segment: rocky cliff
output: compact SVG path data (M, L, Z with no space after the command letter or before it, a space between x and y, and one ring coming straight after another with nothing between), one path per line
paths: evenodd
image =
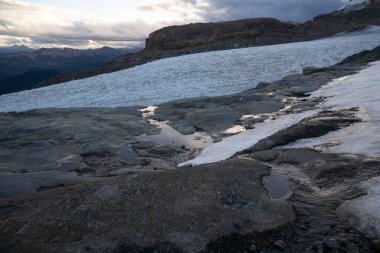
M331 35L342 32L359 29L369 25L380 24L380 5L378 0L376 0L358 9L351 10L347 11L346 8L336 11L332 13L318 16L311 21L301 24L297 24L289 22L281 22L275 19L267 18L251 19L227 22L215 23L202 23L167 27L154 32L150 34L146 42L146 46L141 55L158 56L175 53L190 53L203 51L229 49L238 47L257 46L283 43L301 41L315 39Z

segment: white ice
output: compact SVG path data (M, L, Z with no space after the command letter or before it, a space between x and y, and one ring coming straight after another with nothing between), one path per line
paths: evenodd
M344 202L337 210L338 215L343 219L347 220L356 228L367 236L371 238L380 238L380 213L379 209L380 205L380 177L377 177L362 183L362 187L367 190L367 195L351 200Z
M349 127L336 131L330 133L321 137L301 140L286 146L291 148L312 147L328 143L340 143L340 145L330 147L328 151L342 153L347 153L362 154L370 156L380 156L380 61L371 64L371 66L362 70L357 74L336 79L327 85L323 86L318 90L312 93L312 97L327 97L320 106L324 109L336 110L341 109L346 109L358 107L360 112L356 115L363 120L362 122L353 124Z
M222 161L227 159L231 157L240 151L247 149L256 144L260 140L272 135L277 132L281 130L291 126L297 123L303 119L309 117L318 113L318 110L313 110L295 114L289 114L280 116L274 120L267 120L261 123L255 125L255 129L248 130L230 137L224 138L221 142L215 143L208 147L203 150L199 156L194 159L178 165L180 167L190 165L198 165L212 163Z
M360 32L350 33L314 41L267 46L204 53L164 59L121 71L85 79L68 82L38 89L0 96L0 111L22 111L31 109L55 107L59 108L72 107L107 107L145 105L154 105L171 100L189 97L222 95L234 93L254 87L261 81L269 82L277 80L287 75L301 72L303 67L310 66L322 67L332 65L353 54L366 49L372 49L380 44L380 27L372 27Z

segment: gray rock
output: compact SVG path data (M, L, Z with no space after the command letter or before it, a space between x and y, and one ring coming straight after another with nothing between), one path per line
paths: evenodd
M71 155L57 161L59 169L65 171L72 171L80 169L84 165L82 164L83 158L79 155Z
M117 176L127 174L136 174L150 172L158 172L161 170L145 169L140 169L128 168L124 168L122 169L110 171L108 175L111 176Z
M118 185L105 185L103 186L93 194L93 198L94 197L101 200L114 200L120 197L122 193Z
M278 249L283 251L284 250L285 250L287 246L285 242L281 240L278 240L274 242L274 246Z
M254 244L251 244L248 250L251 252L256 252L257 248L258 247Z
M110 143L106 142L91 142L86 144L84 144L81 148L80 146L81 153L79 154L84 155L100 154L105 153L111 153L115 152L116 148L115 146Z
M20 195L27 194L43 188L52 188L58 186L71 185L88 180L84 177L80 177L74 172L52 171L46 171L48 172L30 173L16 173L0 174L0 198L14 197Z
M241 219L237 218L235 218L232 223L234 227L238 230L242 229L243 227L243 221L242 223Z
M140 141L138 142L133 144L132 147L135 149L146 149L154 147L158 144L157 143L150 141Z
M375 253L376 253L380 252L380 239L376 239L371 241L371 246Z
M131 165L137 165L140 163L140 159L138 158L137 157L133 150L128 147L129 146L125 146L121 148L120 148L118 152L118 156L121 162Z
M324 248L327 249L331 250L335 248L334 247L338 246L337 245L337 241L335 239L331 238L327 239L324 239L322 243L323 243Z
M169 145L164 145L162 146L157 146L147 150L147 152L149 156L163 159L170 159L174 158L177 154L182 153L185 151L181 148Z

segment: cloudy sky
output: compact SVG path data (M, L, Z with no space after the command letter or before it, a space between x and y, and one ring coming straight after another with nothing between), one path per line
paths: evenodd
M303 22L319 14L332 11L344 5L349 0L106 0L0 0L0 46L16 44L22 44L33 47L61 47L66 46L80 48L94 48L106 45L118 47L143 45L145 39L151 32L164 26L200 22L221 21L257 17L274 17L282 20Z

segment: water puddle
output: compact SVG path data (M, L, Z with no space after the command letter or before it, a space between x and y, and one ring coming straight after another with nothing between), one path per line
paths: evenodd
M271 175L264 178L264 184L267 190L270 197L270 198L275 199L281 199L286 198L290 191L290 187L288 182L286 178L280 174L272 172Z
M189 149L203 149L207 147L213 143L213 139L205 133L198 132L191 135L183 135L171 127L165 124L161 124L157 126L161 129L160 134L154 135L148 135L144 134L135 138L139 141L151 141L161 145L169 145L184 146Z
M136 140L141 141L145 141L154 142L161 145L168 145L183 146L188 149L203 149L209 146L213 143L213 139L210 136L203 132L197 132L193 134L189 135L184 135L180 133L170 126L165 123L167 122L162 122L150 119L149 118L149 123L156 126L160 129L160 133L155 135L151 135L143 134L137 137L136 136ZM143 118L147 118L149 116L153 115L157 107L151 106L141 110L143 113Z
M179 164L179 167L186 166L194 166L204 164L213 163L225 160L233 156L237 153L253 146L263 139L274 134L279 131L291 126L306 118L317 114L320 110L311 110L300 113L280 115L275 119L267 119L266 121L256 124L254 129L247 130L229 137L225 138L221 141L213 144L202 150L201 154L195 158L186 162Z

